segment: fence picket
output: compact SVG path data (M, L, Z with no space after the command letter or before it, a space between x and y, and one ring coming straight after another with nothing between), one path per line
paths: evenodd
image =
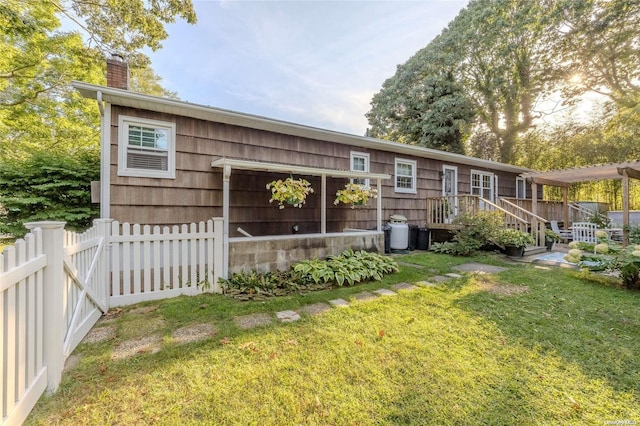
M152 288L151 281L151 264L150 266L151 258L151 240L145 239L142 244L143 246L143 279L142 292L146 293L151 292ZM150 236L151 234L149 225L145 225L143 228L143 235Z
M111 251L110 249L111 255L111 287L109 297L117 296L121 295L121 284L122 282L120 273L121 269L121 264L120 260L121 256L121 250L120 252L121 245L117 243L113 244L110 243ZM120 225L118 221L113 221L111 225L111 236L120 236Z
M133 264L132 268L133 276L133 285L134 283L133 291L135 295L141 292L141 262L140 243L140 239L135 239L132 244L133 256ZM139 224L133 224L133 230L132 235L137 236L141 234Z
M121 294L127 295L131 295L131 283L130 281L131 277L130 270L131 272L131 267L130 263L131 259L131 252L129 244L123 244L122 249L122 265L121 269L122 275L122 289ZM122 234L126 239L130 234L130 224L125 222L122 226Z
M5 353L5 372L6 374L3 385L5 396L4 404L7 413L11 412L15 406L16 400L16 377L17 369L15 348L17 344L16 333L16 286L11 286L6 291L6 304L7 310L5 316L6 332L5 341L5 345L7 349ZM4 256L7 263L7 270L10 270L17 266L14 247L9 247L5 249Z
M153 275L152 279L153 291L157 291L161 290L161 280L160 278L163 264L161 256L161 251L162 243L160 233L160 226L154 226L152 234L158 239L153 241Z
M27 279L25 278L16 285L17 291L17 314L18 314L16 339L17 347L17 370L16 374L17 398L19 401L24 395L26 379L27 349L26 337L27 311L29 307L27 304ZM15 243L16 251L16 265L27 263L26 252L26 241L20 240Z

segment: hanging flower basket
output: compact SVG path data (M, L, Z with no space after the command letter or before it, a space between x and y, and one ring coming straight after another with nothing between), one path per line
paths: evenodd
M377 198L377 190L369 187L353 183L347 183L344 189L339 190L336 194L336 198L334 202L336 205L340 203L351 204L351 208L355 208L356 205L362 205L367 203L369 199L373 198L373 199Z
M309 182L303 178L297 179L290 177L284 180L274 180L266 185L266 189L271 190L271 198L269 202L277 201L279 205L279 209L284 209L285 205L301 208L305 202L307 195L314 192Z

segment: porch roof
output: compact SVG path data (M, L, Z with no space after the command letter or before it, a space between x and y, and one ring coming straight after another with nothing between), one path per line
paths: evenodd
M640 161L629 161L631 162L612 163L572 168L560 170L555 170L540 172L533 172L523 173L521 176L531 182L538 184L562 187L566 187L573 183L600 180L613 179L622 179L625 172L630 178L640 179Z
M236 169L247 170L273 172L281 172L312 176L322 176L352 178L377 179L389 179L392 177L388 174L374 173L334 169L330 169L307 166L300 166L288 164L264 162L239 159L219 158L211 162L211 167L222 167L229 166Z

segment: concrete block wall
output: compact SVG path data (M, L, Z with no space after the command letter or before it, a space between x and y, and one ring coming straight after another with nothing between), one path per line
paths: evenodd
M324 234L314 234L279 236L249 237L231 238L229 242L229 274L249 271L254 269L260 272L266 272L278 270L283 271L289 269L292 264L301 260L314 258L323 259L332 255L338 255L346 249L373 251L384 254L384 232L367 231L365 232L351 232Z

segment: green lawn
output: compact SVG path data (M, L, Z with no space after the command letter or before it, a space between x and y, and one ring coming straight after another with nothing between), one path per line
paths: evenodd
M388 424L478 425L603 424L608 421L640 421L640 293L616 288L609 281L568 269L543 270L529 265L510 265L508 271L488 276L471 275L442 285L363 302L288 324L276 324L246 331L236 328L231 317L253 312L271 312L350 295L404 281L419 281L449 271L452 265L470 260L433 254L415 254L397 259L425 266L421 269L402 266L400 272L379 282L262 302L240 302L219 296L182 297L151 304L160 308L143 316L131 314L129 306L115 320L117 339L98 344L83 344L76 350L82 357L79 364L65 375L59 392L40 401L27 424L80 424L351 425ZM110 357L117 342L157 332L165 337L162 351L114 361ZM179 346L169 337L175 328L205 321L217 326L216 338ZM485 255L471 260L500 264L500 258Z

